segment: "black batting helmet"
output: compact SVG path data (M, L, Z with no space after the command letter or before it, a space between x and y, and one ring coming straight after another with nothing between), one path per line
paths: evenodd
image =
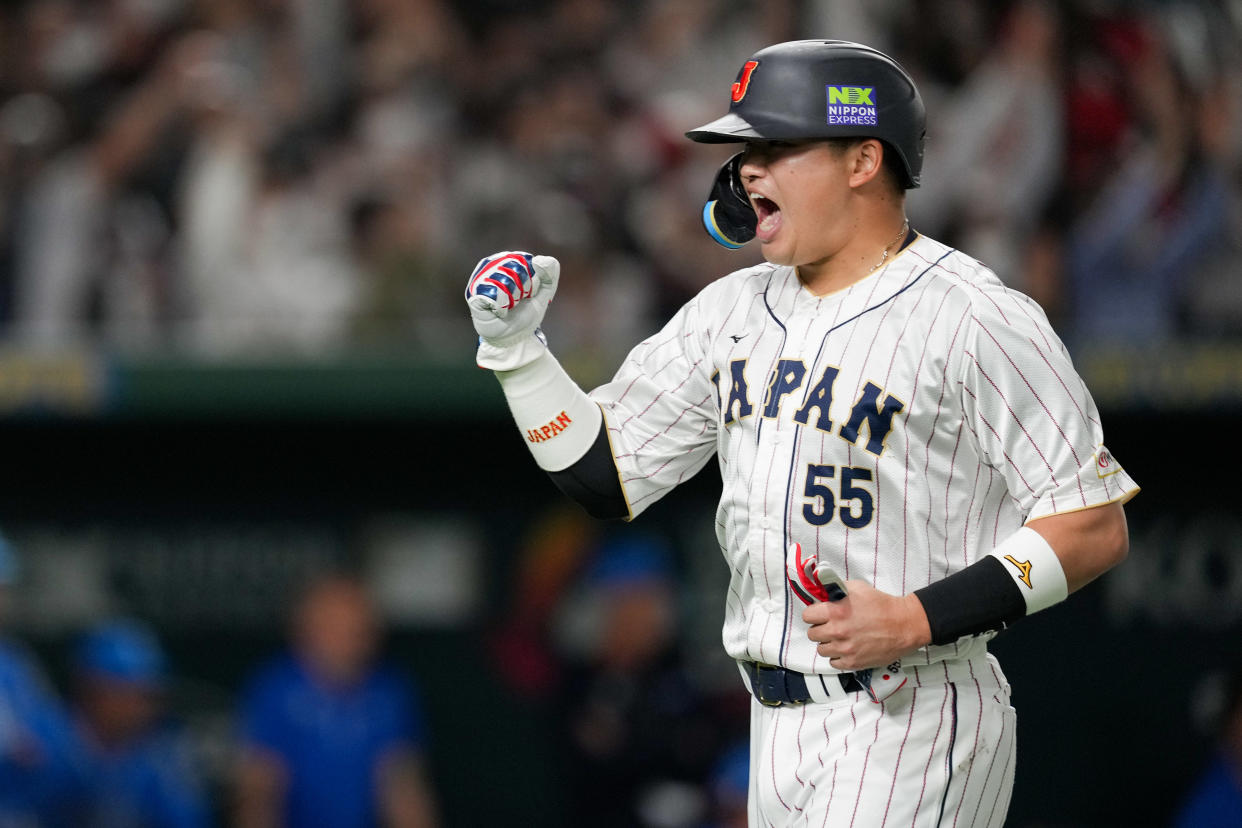
M691 140L706 143L724 143L757 140L793 140L838 137L870 137L880 139L896 152L904 172L904 188L918 187L922 165L926 118L923 101L911 77L894 59L866 45L840 40L806 40L781 43L762 49L745 62L732 88L729 114L686 133Z
M732 87L729 113L686 134L688 138L701 143L732 143L749 141L794 140L840 137L878 138L899 158L902 188L918 188L923 160L926 116L922 98L910 76L895 60L873 48L853 42L836 40L803 40L777 44L760 50L744 63ZM739 248L755 236L755 216L739 178L740 155L729 159L720 170L703 211L703 225L714 240L729 248Z

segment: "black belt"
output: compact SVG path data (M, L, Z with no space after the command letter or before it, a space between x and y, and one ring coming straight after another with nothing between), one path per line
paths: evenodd
M785 704L803 704L813 700L807 689L807 678L803 674L781 667L749 662L741 662L749 678L752 692L758 701L766 706L779 706ZM861 673L842 673L822 676L814 676L812 680L839 681L842 688L847 693L866 692L870 677L870 669Z

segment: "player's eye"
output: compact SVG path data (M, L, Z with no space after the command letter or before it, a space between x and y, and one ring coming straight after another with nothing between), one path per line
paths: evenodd
M743 155L742 162L764 163L772 158L779 149L774 142L753 142L747 144L746 148Z
M780 140L773 140L769 141L759 141L748 143L742 162L751 161L757 163L764 163L780 157L806 144L806 141Z

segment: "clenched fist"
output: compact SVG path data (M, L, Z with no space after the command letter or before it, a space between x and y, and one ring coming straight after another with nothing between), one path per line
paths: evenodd
M503 251L481 259L472 273L465 294L474 326L480 338L477 360L478 366L495 370L513 370L534 361L545 348L539 328L547 308L555 293L561 265L555 258L518 251Z

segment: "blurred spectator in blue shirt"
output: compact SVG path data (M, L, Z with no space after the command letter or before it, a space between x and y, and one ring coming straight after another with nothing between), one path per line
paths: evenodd
M1242 825L1242 668L1234 673L1227 692L1220 730L1221 736L1219 748L1210 763L1197 779L1178 812L1174 825L1178 828L1225 828Z
M73 825L70 804L81 780L82 764L69 716L34 660L20 643L6 636L0 636L0 826L54 825ZM0 537L0 614L6 607L8 592L17 576L18 566L14 551L5 538Z
M294 617L292 650L259 670L246 692L242 704L243 754L239 771L237 825L246 828L265 826L356 828L379 825L408 827L434 825L432 800L423 772L424 732L421 713L409 683L392 667L376 661L380 635L374 609L361 584L347 577L333 575L314 583L300 602Z
M76 706L85 753L89 763L82 808L76 824L93 828L198 828L211 822L205 794L185 733L164 718L165 656L154 633L146 626L133 620L106 621L84 633L75 651Z

